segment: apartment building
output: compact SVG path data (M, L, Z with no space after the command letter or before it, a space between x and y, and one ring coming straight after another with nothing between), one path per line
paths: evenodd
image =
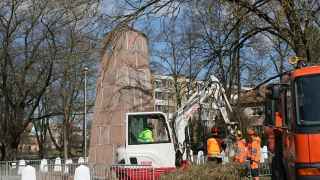
M191 95L194 91L196 82L192 83L192 87L188 86L191 84L189 84L190 80L184 76L179 76L177 79L176 84L173 77L174 76L166 75L161 75L153 74L152 77L153 92L154 102L154 110L156 111L160 111L168 114L169 119L178 108L177 105L178 103L177 98L177 94L175 90L175 85L177 85L180 90L178 94L178 95L181 99L181 104L183 104Z
M240 100L240 105L243 109L244 115L248 116L247 117L250 121L250 126L263 126L264 116L264 98L261 96L257 94L256 90L251 89L253 88L247 88L249 89L244 89L244 90L241 95ZM263 95L265 92L264 88L263 86L261 94L262 93Z

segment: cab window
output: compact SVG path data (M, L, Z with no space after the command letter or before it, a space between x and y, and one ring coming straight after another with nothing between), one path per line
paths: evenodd
M136 114L132 114L128 115L128 144L131 145L147 144L160 143L168 143L170 142L170 138L168 128L166 123L165 118L162 114L142 114L144 115L139 114L135 115Z
M292 120L293 111L292 106L292 98L291 91L289 90L287 90L286 93L285 103L286 107L286 116L285 121L286 125L290 128L290 123Z

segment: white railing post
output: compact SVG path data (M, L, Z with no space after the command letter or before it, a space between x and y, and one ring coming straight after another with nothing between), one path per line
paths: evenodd
M85 159L83 157L79 157L78 162L78 164L84 164L85 163Z
M48 172L48 161L46 159L42 159L40 163L40 172L41 172L45 173Z
M201 151L198 151L196 164L198 165L203 164L205 163L204 156L204 152L200 150Z
M72 159L67 159L65 163L64 173L68 174L69 172L69 167L72 163Z
M90 169L86 166L84 165L80 165L80 166L76 168L74 176L74 180L90 180Z
M18 171L18 175L21 175L23 169L25 168L26 164L25 160L19 160L18 166L19 164Z
M61 172L62 171L61 164L61 157L60 159L59 157L55 159L54 168L54 172Z
M36 172L35 168L29 165L25 167L24 167L21 173L21 180L36 180Z

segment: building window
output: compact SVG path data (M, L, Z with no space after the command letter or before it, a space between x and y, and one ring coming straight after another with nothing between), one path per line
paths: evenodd
M252 110L252 116L258 116L262 115L263 110L262 109L261 107L253 107Z
M163 79L162 82L162 88L168 88L168 84L169 84L167 79Z
M168 100L169 98L169 92L155 92L155 99L162 100Z
M163 100L162 99L162 95L161 97L162 93L160 92L155 92L155 99Z
M154 88L161 88L161 81L156 80L152 83L154 84Z
M160 111L161 112L168 113L169 109L169 106L163 105L156 105L155 107L155 111Z
M169 111L170 113L174 113L176 110L175 106L169 106Z
M169 88L173 87L173 80L168 80L168 86Z
M161 105L156 105L155 107L155 111L160 111L161 107Z

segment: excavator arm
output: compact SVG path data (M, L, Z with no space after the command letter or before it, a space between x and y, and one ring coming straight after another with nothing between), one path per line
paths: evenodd
M212 75L207 83L202 88L198 88L198 91L193 94L178 110L173 117L173 128L176 141L175 146L177 151L179 151L183 156L182 160L191 159L187 158L193 156L187 153L192 153L191 149L190 138L190 129L189 125L190 119L198 113L202 113L201 111L202 107L209 107L208 109L211 114L211 118L207 121L215 121L215 117L220 113L226 125L231 126L237 123L231 122L229 118L229 113L232 113L232 108L226 96L225 91L222 85L216 77Z

